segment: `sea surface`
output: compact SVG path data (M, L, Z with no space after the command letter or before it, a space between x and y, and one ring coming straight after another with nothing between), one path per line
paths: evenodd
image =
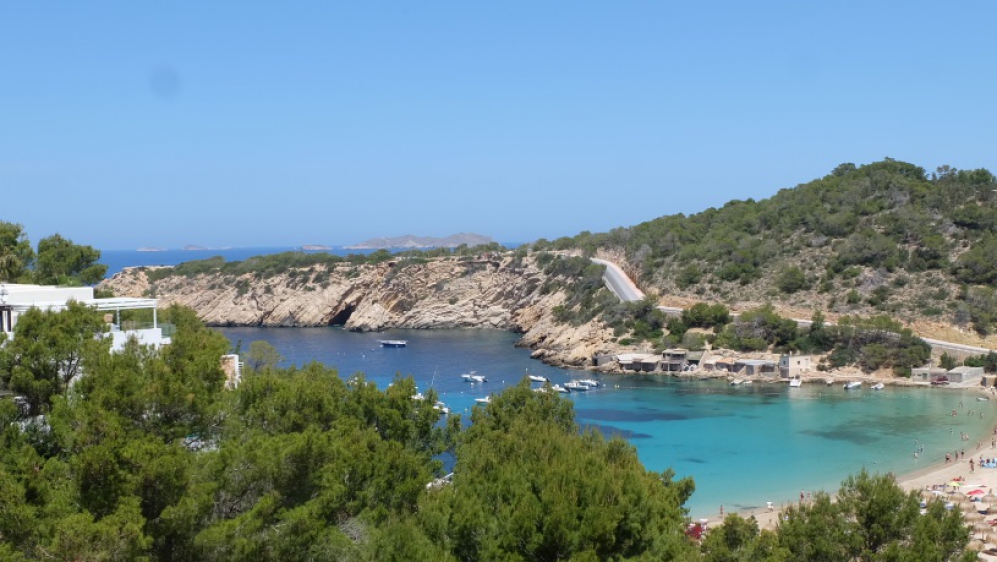
M454 412L467 415L477 399L520 381L526 373L544 375L556 384L579 378L596 378L605 386L589 392L563 395L574 402L577 422L608 434L621 435L634 445L645 467L656 472L672 468L678 477L693 476L697 489L687 506L694 517L716 516L722 504L726 511L762 507L770 500L777 506L798 499L801 490L836 491L844 478L864 468L871 472L905 474L939 463L947 451L963 450L972 456L979 440L989 440L997 419L997 402L978 402L974 393L942 389L904 388L845 390L840 386L808 385L792 389L783 383L762 383L733 387L722 381L695 381L655 375L606 375L555 368L531 359L528 350L513 347L518 335L494 330L393 330L381 333L356 333L331 327L323 328L223 328L219 330L244 351L256 340L268 341L285 357L284 365L302 365L313 360L336 368L345 379L359 371L383 389L396 375L413 376L421 392L433 387ZM488 376L487 384L466 383L459 375L472 371ZM408 339L406 348L380 348L378 339ZM914 459L914 451L922 446L925 451Z

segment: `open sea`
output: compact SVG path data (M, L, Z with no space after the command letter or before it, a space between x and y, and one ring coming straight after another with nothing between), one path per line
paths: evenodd
M284 365L299 365L315 361L337 368L344 378L361 371L383 390L396 374L413 377L422 392L432 387L455 413L468 414L477 399L520 381L526 373L543 375L558 384L577 378L596 378L604 387L587 392L564 395L574 402L578 423L627 438L648 470L673 469L678 477L693 476L697 488L688 505L693 517L714 517L722 504L726 511L762 507L770 500L777 506L798 499L800 490L837 490L843 478L864 468L872 472L906 474L941 462L946 451L964 450L972 456L980 439L988 442L997 419L997 402L978 402L975 394L953 390L916 388L844 391L841 386L807 385L793 390L783 383L765 383L733 387L722 381L692 381L654 375L607 375L558 369L531 359L529 350L514 348L517 334L491 330L393 330L381 333L355 333L331 327L323 328L222 328L218 329L245 351L252 341L263 340L272 344L285 358ZM459 375L473 370L488 377L487 384L466 383ZM408 339L406 348L380 348L377 339ZM925 447L918 460L912 455L919 445ZM970 441L962 441L960 433L968 433Z

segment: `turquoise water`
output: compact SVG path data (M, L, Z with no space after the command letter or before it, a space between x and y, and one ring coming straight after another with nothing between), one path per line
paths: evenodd
M843 478L864 468L874 472L908 473L942 461L946 451L965 450L967 455L975 453L978 439L989 441L997 416L993 402L978 402L973 394L950 390L915 388L845 391L840 386L809 385L793 389L779 382L732 387L721 381L686 381L664 376L604 375L558 369L530 359L528 350L513 348L517 334L487 330L395 330L379 334L349 332L334 328L225 328L219 330L245 350L253 340L266 340L277 348L289 364L303 364L313 360L338 368L342 377L361 372L384 388L396 373L413 376L421 391L433 386L454 412L469 412L475 399L517 382L527 373L541 374L560 384L575 378L597 378L606 386L586 393L572 393L578 423L629 439L647 468L658 472L671 467L678 476L693 476L697 490L687 505L693 516L713 516L723 504L726 511L763 506L770 500L777 505L798 499L800 490L836 490ZM463 381L460 374L473 370L488 377L489 382L476 386ZM408 339L408 348L379 348L377 339ZM915 460L913 453L921 445L925 451ZM962 441L960 433L970 434L971 441Z

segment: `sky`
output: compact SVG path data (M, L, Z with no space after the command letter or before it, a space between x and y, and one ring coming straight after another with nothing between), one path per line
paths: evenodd
M761 198L826 175L841 162L863 164L891 157L933 170L940 165L997 170L997 55L992 32L997 3L987 1L744 1L263 2L4 2L0 3L0 220L23 224L31 241L56 233L102 249L195 245L247 247L353 243L379 236L479 233L507 243L611 230L670 214L698 212L734 199Z

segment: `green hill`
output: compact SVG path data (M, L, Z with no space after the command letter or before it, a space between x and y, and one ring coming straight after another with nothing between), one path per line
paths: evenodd
M779 307L806 311L819 309L836 314L887 314L904 320L935 319L973 328L983 336L997 330L997 299L990 285L997 281L997 180L989 170L957 170L944 165L931 174L912 164L889 159L866 165L841 164L825 177L784 190L767 199L735 201L688 216L677 214L600 234L584 233L575 237L536 243L536 249L581 248L588 256L599 250L621 252L645 291L656 295L731 304L771 302Z

